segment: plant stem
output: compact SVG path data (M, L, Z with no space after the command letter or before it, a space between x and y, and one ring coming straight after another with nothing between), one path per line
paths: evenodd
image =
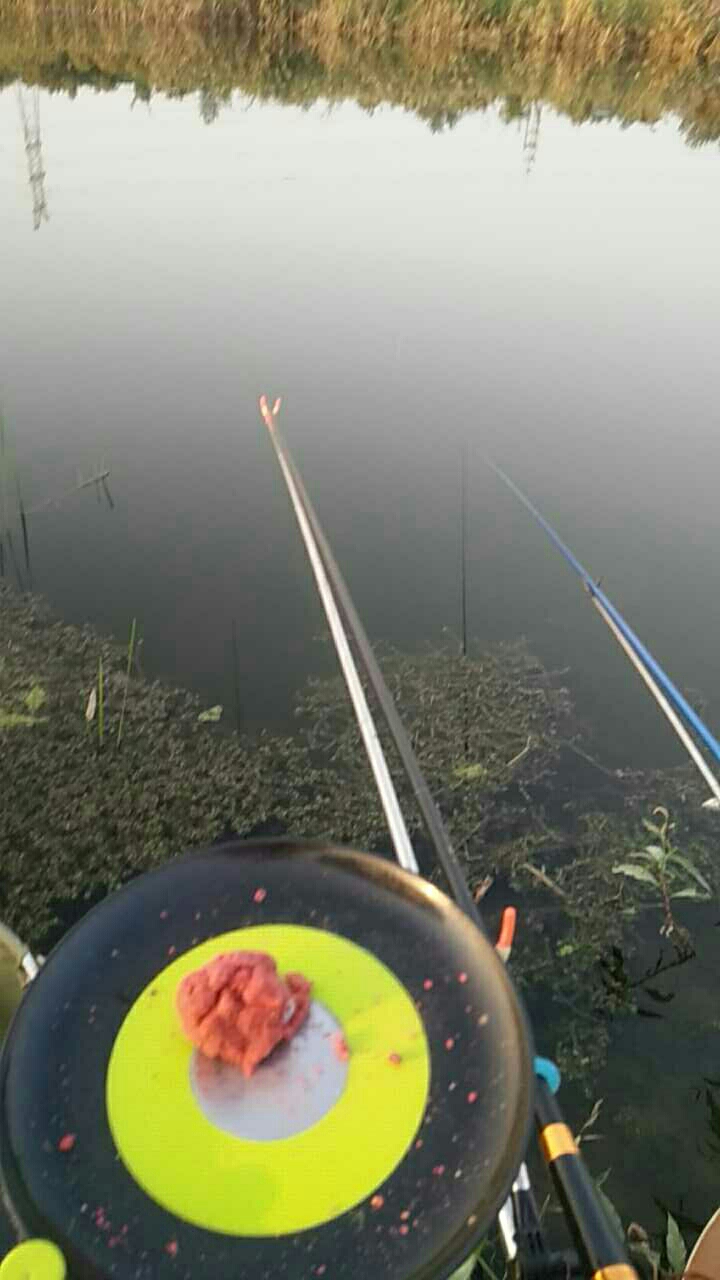
M102 655L98 660L98 733L99 747L102 748L104 739L104 680Z
M134 652L136 632L136 618L133 616L130 632L127 655L126 677L117 738L117 747L119 748L121 744L129 685L130 675Z

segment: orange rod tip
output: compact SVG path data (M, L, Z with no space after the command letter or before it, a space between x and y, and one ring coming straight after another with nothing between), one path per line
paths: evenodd
M498 951L509 953L512 948L515 934L517 918L517 912L515 907L510 906L504 909L502 917L500 931L496 945Z

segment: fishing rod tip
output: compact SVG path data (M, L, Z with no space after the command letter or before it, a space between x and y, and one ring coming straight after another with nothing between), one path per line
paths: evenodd
M268 428L272 427L274 419L279 412L281 404L281 397L276 398L272 410L269 407L267 398L264 394L259 397L259 407L260 413L264 421Z

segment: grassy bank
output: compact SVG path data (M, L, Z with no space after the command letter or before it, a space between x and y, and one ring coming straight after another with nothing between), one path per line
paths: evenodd
M625 121L655 121L669 113L678 115L689 141L697 143L720 137L720 14L711 0L422 0L168 0L73 0L72 4L29 0L0 0L0 83L21 76L28 82L72 91L85 82L107 88L119 82L133 83L142 97L156 90L180 94L201 90L210 109L232 91L289 102L354 99L369 109L385 101L412 109L438 127L452 122L460 113L500 101L507 117L520 116L531 104L546 103L575 120L613 116Z

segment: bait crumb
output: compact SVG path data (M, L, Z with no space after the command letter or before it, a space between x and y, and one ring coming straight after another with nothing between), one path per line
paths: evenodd
M477 1215L471 1214L467 1221L467 1226L471 1228L475 1226L477 1222Z
M433 980L429 978L424 980L423 985L424 990L428 991L433 988Z
M433 1167L432 1172L434 1176L442 1176L445 1172L445 1165L439 1164Z
M267 896L267 889L260 887L255 890L253 896L253 900L257 905L262 904L265 900Z
M398 1229L400 1235L405 1236L409 1233L409 1228L406 1223L402 1223Z
M451 1051L454 1047L454 1038L448 1037L445 1042L445 1046L444 1046L447 1051Z
M392 1052L388 1057L389 1063L395 1066L400 1065L402 1061L401 1055L396 1052Z
M410 1217L410 1212L407 1208L401 1212L400 1217L402 1221L407 1221Z
M489 1021L489 1015L486 1013L479 1017L477 1025L483 1027L487 1025Z
M384 1197L379 1194L374 1194L370 1201L370 1206L374 1211L378 1211L383 1207L384 1203Z
M422 1138L418 1138L415 1143L415 1147L416 1149L420 1149L423 1145L423 1140Z
M458 982L461 984L465 984L468 980L468 976L466 972L463 971L458 974Z
M178 1244L176 1240L170 1240L165 1244L164 1249L167 1254L171 1257L176 1257L178 1252Z
M469 1104L474 1104L477 1100L478 1095L476 1091L470 1091L467 1096L467 1100Z
M323 1263L318 1265L315 1269L315 1275L319 1277L323 1276L326 1272L327 1268L326 1264Z
M339 1061L348 1061L350 1054L346 1039L340 1032L336 1032L332 1036L331 1040L333 1052Z
M66 1153L72 1151L76 1142L76 1135L72 1133L67 1133L60 1138L57 1145L60 1152Z
M168 918L169 912L165 909L160 912L160 918L161 920L165 920Z
M174 945L170 945L172 946L168 947L167 953L170 958L176 954L176 948Z

